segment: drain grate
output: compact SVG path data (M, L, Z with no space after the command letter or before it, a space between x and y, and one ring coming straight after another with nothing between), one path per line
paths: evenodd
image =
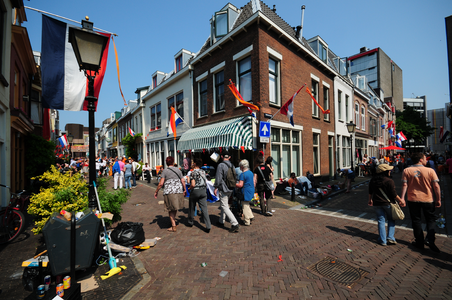
M370 272L368 272L363 270L352 266L348 264L331 257L325 257L325 258L307 268L320 275L336 282L340 284L350 288L354 285Z

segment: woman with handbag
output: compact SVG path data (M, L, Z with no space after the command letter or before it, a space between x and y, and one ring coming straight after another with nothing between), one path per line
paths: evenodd
M174 159L172 156L168 156L166 159L167 168L163 170L158 186L155 192L154 196L157 200L158 193L161 188L164 188L164 200L165 210L168 211L171 223L171 227L167 230L171 232L176 232L177 230L175 218L178 210L184 208L184 198L186 194L186 190L185 181L180 170L174 166Z
M207 180L206 176L205 171L200 168L203 166L202 160L199 158L194 158L192 166L193 166L193 170L190 175L190 188L189 205L188 224L189 228L193 226L194 215L196 207L197 202L202 214L201 218L202 218L206 226L205 232L209 233L211 229L211 225L210 218L208 213L207 200Z
M256 160L256 164L254 164L258 166L254 169L254 183L255 189L259 196L261 209L263 215L269 216L273 215L271 211L270 199L272 195L272 190L274 190L273 183L272 184L273 175L272 171L268 167L268 166L264 164L263 154L260 154Z
M394 167L387 164L380 164L376 169L376 173L369 183L369 198L368 205L373 206L377 217L379 234L378 243L383 246L397 244L394 236L395 232L395 221L392 214L391 203L398 203L402 208L406 205L396 193L394 181L390 177L390 173ZM386 218L388 221L388 235L386 235L386 227L385 229Z

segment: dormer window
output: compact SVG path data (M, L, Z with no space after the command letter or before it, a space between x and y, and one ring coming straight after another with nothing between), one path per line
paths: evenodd
M182 63L182 55L181 55L177 57L175 61L176 65L176 72L180 71L183 68Z
M221 11L215 13L215 37L221 37L227 34L228 32L228 15L227 11Z
M308 41L308 42L310 46L318 56L320 59L326 63L327 63L328 59L328 46L326 43L320 36L317 36L309 40Z

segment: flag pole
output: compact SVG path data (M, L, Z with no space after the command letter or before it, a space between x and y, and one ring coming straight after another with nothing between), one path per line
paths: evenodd
M279 113L282 107L281 105L281 108L273 115L272 116L269 120L270 121ZM298 90L300 91L308 84L306 83Z

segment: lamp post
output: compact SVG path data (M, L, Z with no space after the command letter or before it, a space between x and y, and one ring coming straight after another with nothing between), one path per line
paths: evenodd
M348 132L350 133L350 138L351 146L350 144L351 152L351 170L354 171L353 169L354 167L353 148L353 143L356 126L351 120L348 124L346 124Z
M70 132L68 136L67 134L67 139L70 145L70 156L72 160L73 157L72 148L72 144L74 136L73 136Z
M109 37L97 33L93 31L93 23L86 20L82 20L82 29L71 27L69 29L69 41L72 45L80 70L83 70L88 80L88 95L84 100L88 102L89 122L89 193L88 197L90 210L96 210L97 204L93 182L96 182L95 153L95 139L94 135L95 121L94 117L95 109L95 102L97 99L94 95L94 79L99 70L104 50L108 41Z

